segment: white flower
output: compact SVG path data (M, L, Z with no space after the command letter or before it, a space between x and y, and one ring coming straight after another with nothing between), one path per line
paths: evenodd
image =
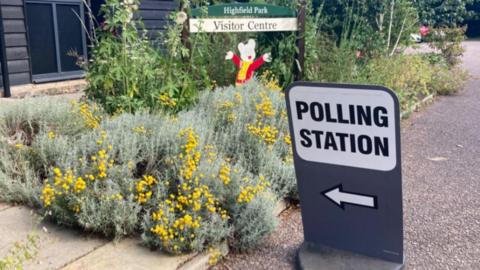
M127 19L126 18L126 23L130 23L132 21L133 17L133 13L129 13Z
M188 18L187 14L186 13L182 11L183 12L178 12L176 18L176 20L175 20L177 24L183 24Z

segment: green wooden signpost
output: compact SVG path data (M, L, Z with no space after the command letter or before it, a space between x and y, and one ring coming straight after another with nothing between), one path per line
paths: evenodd
M222 4L193 9L191 10L189 18L188 29L185 29L182 35L184 40L188 48L188 33L211 32L209 33L232 32L272 32L295 31L299 34L296 43L298 50L296 57L296 69L295 80L302 80L303 78L305 47L305 26L306 4L305 0L299 0L300 6L299 10L291 8L267 4L242 3Z

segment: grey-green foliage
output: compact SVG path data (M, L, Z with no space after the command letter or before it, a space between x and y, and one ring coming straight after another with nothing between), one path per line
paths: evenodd
M35 138L44 136L50 131L60 134L71 136L75 136L85 130L80 117L77 115L70 113L71 107L67 102L55 102L59 99L42 98L28 99L5 104L0 107L0 187L2 191L0 194L0 200L4 201L19 202L31 205L39 205L38 195L40 188L42 174L42 170L32 170L32 166L35 167L37 160L31 158L37 156L48 155L48 151L35 151L31 148L25 147L34 143ZM18 148L18 152L13 150Z
M275 208L274 200L272 200L267 197L258 197L248 204L240 206L232 212L233 216L233 225L236 229L232 238L234 239L232 247L241 251L247 251L259 245L259 239L263 240L265 236L271 233L275 228L277 221L275 218L271 218Z
M0 108L0 116L2 117L0 121L0 135L7 136L19 143L29 143L33 136L40 132L44 132L49 130L53 130L57 133L72 136L82 132L85 128L81 125L82 121L78 115L69 113L72 108L68 103L57 98L32 98L19 101L15 101L9 104L2 105Z
M193 109L195 115L205 115L209 120L209 124L215 130L212 139L225 156L232 159L240 164L253 174L263 174L272 183L272 188L279 197L296 197L296 189L294 172L292 163L285 160L289 157L291 148L283 140L288 134L285 103L283 93L273 90L267 90L256 81L252 81L240 89L232 87L218 89L218 91L205 93L200 97L199 105ZM263 122L279 129L278 138L274 144L268 145L249 134L248 129L249 124L254 124L259 120L256 106L263 101L260 94L264 94L271 102L276 115L272 117L264 117ZM238 102L232 108L222 111L222 105L226 102ZM233 123L229 123L228 117L229 113L236 117ZM236 100L239 95L242 99L241 104Z
M38 206L39 204L38 195L40 191L40 184L37 173L32 170L25 155L28 150L22 149L13 152L8 148L13 148L16 146L8 145L3 139L0 143L0 201L19 203L23 203L32 206Z
M217 214L209 216L188 249L199 250L229 238L230 244L241 250L249 249L258 244L273 228L275 217L271 210L277 199L296 194L292 163L288 161L291 147L283 141L288 134L282 92L267 89L255 80L244 87L219 89L214 92L206 92L200 98L199 104L188 111L183 111L174 116L148 113L122 114L112 117L105 116L97 130L85 128L85 120L65 101L54 99L36 99L20 101L12 107L2 108L1 121L2 128L0 150L0 200L19 202L41 207L46 216L62 224L74 226L116 238L133 233L138 230L143 231L145 242L152 246L161 246L157 237L149 233L151 222L149 214L175 190L166 187L166 180L181 185L179 154L185 141L178 135L182 129L191 128L198 136L198 150L203 152L197 171L208 176L202 181L220 201L222 209L227 210L231 218L224 220ZM79 176L86 179L88 188L80 193L70 192L68 196L57 195L51 206L45 206L41 196L45 181L53 185L55 177L54 168L58 168L65 174L70 169L75 180ZM255 125L259 114L256 108L267 97L275 114L260 120L280 130L275 142L269 145L259 138L249 133L247 128L249 124ZM150 200L144 204L137 203L135 185L145 175L153 175L158 181ZM91 159L104 149L113 161L105 179L89 182L87 175L97 173L97 163ZM261 174L273 187L264 186L250 203L239 203L238 198L243 186L259 187ZM231 183L226 185L218 179L219 167L225 163L231 167ZM221 103L242 99L226 112L221 107ZM207 162L207 146L216 154L213 163ZM229 115L235 116L233 121L229 120Z

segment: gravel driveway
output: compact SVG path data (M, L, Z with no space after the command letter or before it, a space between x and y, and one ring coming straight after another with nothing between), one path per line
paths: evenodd
M472 76L464 90L455 96L438 98L435 103L422 111L414 114L410 119L402 123L402 141L404 196L404 212L406 263L407 269L480 269L480 51L480 42L465 42L467 50L464 59L464 66ZM216 268L225 269L293 269L296 250L303 240L302 224L299 208L292 208L282 214L279 226L275 233L268 239L263 247L251 254L231 254Z

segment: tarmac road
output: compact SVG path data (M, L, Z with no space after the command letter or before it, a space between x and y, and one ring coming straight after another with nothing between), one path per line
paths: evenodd
M457 95L437 98L434 104L414 114L406 121L402 122L402 140L404 213L406 264L406 269L480 269L480 50L480 42L465 42L466 51L463 66L470 72L471 76L464 89ZM303 240L303 233L300 212L297 207L283 213L277 231L266 241L265 246L250 254L230 254L219 268L224 269L293 269L296 250Z

